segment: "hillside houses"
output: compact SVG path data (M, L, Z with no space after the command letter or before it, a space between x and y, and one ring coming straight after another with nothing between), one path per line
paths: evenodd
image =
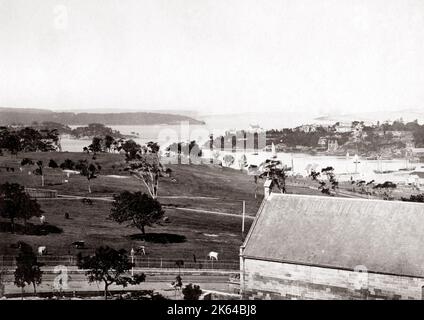
M295 128L295 130L307 133L314 132L316 132L319 126L315 124L306 124Z
M334 126L335 133L351 133L353 130L352 125L348 123L339 123Z
M338 150L339 146L338 141L337 139L330 136L331 137L320 137L318 141L318 146L319 150L331 152L334 152Z

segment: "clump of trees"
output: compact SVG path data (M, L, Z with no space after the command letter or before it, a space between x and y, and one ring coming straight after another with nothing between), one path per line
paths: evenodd
M92 192L91 187L91 180L95 179L100 171L101 170L101 166L99 164L95 163L90 163L86 160L81 160L75 165L75 169L79 171L81 176L83 176L87 179L88 183L88 192L90 193Z
M373 188L374 189L377 191L380 196L381 197L385 200L392 200L394 199L393 195L393 191L397 186L396 184L390 181L385 181L385 182L380 184L376 184Z
M108 135L112 137L118 138L122 138L123 136L117 131L100 123L91 123L86 126L82 127L78 127L72 130L71 134L75 137L77 138L90 137L103 137Z
M59 166L55 160L51 159L50 160L48 164L48 168L49 167L53 169L59 168Z
M281 130L269 130L266 132L267 142L266 140L267 145L274 143L276 146L282 142L289 147L303 146L316 147L320 138L331 134L323 127L316 127L316 131L306 132L297 129L285 128Z
M37 261L37 257L33 250L31 246L23 242L19 242L19 253L16 259L16 268L14 274L14 282L16 286L22 288L22 294L26 285L33 285L34 292L36 295L36 289L37 285L41 284L42 280L42 273L41 268L42 264Z
M24 158L21 162L21 165L24 166L26 165L31 166L36 165L36 167L34 171L32 172L36 175L39 175L41 178L41 186L44 187L44 172L43 161L39 160L35 162L28 158Z
M128 223L128 226L132 226L138 228L145 236L145 226L151 226L161 220L165 214L160 203L155 199L145 193L137 192L133 193L128 191L125 191L120 194L115 196L110 215L109 217L120 224L124 223Z
M60 169L65 170L75 170L76 163L73 160L69 159L65 159L60 165Z
M402 202L403 201L412 202L420 202L420 203L424 202L424 194L419 194L415 195L412 195L408 198L404 197L401 197Z
M24 221L24 227L25 225L24 234L26 231L27 221L33 217L40 217L43 212L40 206L35 199L31 199L25 192L24 187L18 184L14 183L7 183L0 185L0 216L1 216L10 220L12 234L15 232L15 224L16 220L20 219Z
M88 147L88 150L94 154L95 156L98 152L99 153L104 151L103 146L103 139L102 139L99 137L93 137L92 142Z
M104 284L104 296L106 300L109 293L109 287L113 284L125 287L129 285L135 285L145 281L145 273L136 274L132 277L126 276L133 266L128 257L125 250L116 250L107 246L97 248L94 255L88 256L82 256L80 253L77 258L77 265L79 269L87 270L85 273L90 283L95 282L99 282Z
M228 154L223 157L223 161L226 166L229 167L235 162L235 158L232 155Z
M6 150L15 156L20 152L43 152L56 151L60 149L60 140L58 131L54 129L50 130L39 130L29 127L20 128L0 127L0 149Z
M368 181L368 182L364 180L359 180L357 181L351 180L352 190L354 192L356 191L355 187L357 187L359 192L360 193L368 195L370 195L373 193L369 190L374 186L374 180Z
M124 140L122 135L117 131L110 128L106 127L102 124L89 124L88 127L80 127L73 130L73 134L78 137L84 136L88 136L93 137L90 145L83 148L83 151L89 153L91 152L95 155L102 152L113 152L122 150L124 146L128 147L128 144L137 144L132 140Z
M282 164L281 160L266 160L262 165L262 172L259 176L259 178L263 178L271 180L273 186L277 186L278 190L282 193L286 193L286 184L287 174L288 168Z
M191 284L186 285L185 288L182 289L183 297L184 295L184 300L199 300L200 297L202 293L202 290L201 290L199 285L194 285L190 283Z
M257 193L258 183L260 179L271 180L271 188L277 187L281 193L286 193L286 186L287 172L289 169L279 160L268 160L263 163L259 166L254 165L250 165L248 169L248 174L253 176L255 185L255 198L257 197Z
M314 170L316 169L311 169L310 173L310 177L319 184L318 189L324 194L330 195L334 195L337 189L339 184L336 178L333 167L329 166L321 169L321 172ZM326 178L321 178L321 177L325 177Z
M203 154L203 152L201 148L197 143L195 140L188 142L182 142L174 143L167 147L165 151L171 152L177 155L180 162L182 156L187 157L188 157L189 161L190 164L192 160L198 160Z

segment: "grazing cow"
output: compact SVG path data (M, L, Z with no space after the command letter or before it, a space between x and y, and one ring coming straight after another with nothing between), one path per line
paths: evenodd
M76 249L83 249L85 246L85 241L76 241L72 243L73 247L74 245Z
M208 257L210 260L214 260L212 259L218 260L218 252L211 251L210 253L209 251Z
M43 226L46 222L46 217L43 215L41 215L39 219L40 219L40 222Z
M93 204L93 201L91 199L87 198L83 198L82 201L84 204L91 205Z
M43 256L41 255L47 254L47 250L46 246L39 246L38 249L38 255Z

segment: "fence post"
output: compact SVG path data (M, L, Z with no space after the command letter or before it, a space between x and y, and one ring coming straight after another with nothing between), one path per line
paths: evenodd
M162 270L162 258L160 258L160 267Z

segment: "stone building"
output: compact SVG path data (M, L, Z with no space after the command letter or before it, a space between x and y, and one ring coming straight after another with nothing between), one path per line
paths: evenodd
M333 152L337 151L339 146L338 145L338 141L335 139L330 140L329 138L327 146L327 151L329 152Z
M273 193L264 200L246 239L240 250L240 285L242 297L246 299L422 299L424 282L424 205L418 203L316 196L277 194Z

